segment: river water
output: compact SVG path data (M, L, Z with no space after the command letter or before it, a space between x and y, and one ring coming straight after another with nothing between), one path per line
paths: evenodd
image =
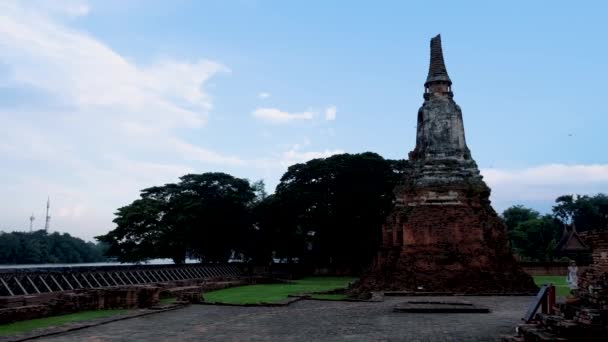
M81 263L63 264L59 263L55 264L26 264L12 265L0 264L0 269L12 269L35 268L42 268L65 267L70 267L111 266L115 266L138 265L137 263L106 262L99 262L95 263ZM153 259L139 264L139 265L164 265L173 264L172 259ZM199 263L200 261L196 259L187 259L185 263Z

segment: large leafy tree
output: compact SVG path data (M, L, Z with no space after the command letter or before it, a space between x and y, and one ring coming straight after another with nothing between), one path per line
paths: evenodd
M232 251L239 252L245 252L245 243L253 228L253 219L251 211L256 195L253 188L247 180L236 178L223 173L208 173L200 175L187 175L181 178L180 187L181 212L179 218L181 225L185 227L191 240L190 245L194 254L206 261L226 261L230 256Z
M605 194L598 194L593 196L582 195L565 195L561 196L556 199L556 204L553 208L553 212L555 217L565 224L569 224L573 223L578 231L595 230L608 230L608 196Z
M539 216L519 222L513 229L509 231L509 236L514 252L523 259L533 261L552 261L556 256L556 252L557 243L561 236L563 229L561 223L550 215Z
M309 263L319 265L337 265L358 268L364 267L370 262L378 247L382 225L394 199L393 190L407 166L406 161L389 161L374 153L368 152L360 154L342 154L323 159L316 159L303 163L290 166L278 185L274 195L268 197L260 207L262 220L261 227L275 241L271 242L272 248L279 256L298 257Z
M97 237L100 241L107 243L109 247L108 254L117 256L120 261L140 261L152 258L172 258L175 263L183 263L188 255L193 256L205 261L226 261L233 251L238 252L246 250L245 242L253 227L252 207L256 198L256 192L247 180L237 178L224 173L205 173L203 174L190 174L180 177L180 183L148 188L141 191L141 198L126 206L118 209L115 220L116 228L105 235Z
M98 240L108 245L107 255L116 257L123 262L137 262L151 258L160 257L169 257L178 263L184 261L186 248L171 248L171 244L175 245L179 237L175 236L171 237L171 227L167 226L166 214L168 210L169 200L162 200L143 196L130 204L118 209L114 221L116 228L104 235L96 237ZM163 187L154 187L155 191L160 192L168 189Z
M541 216L539 212L529 208L527 208L522 205L515 205L505 210L502 214L503 222L504 220L508 232L514 231L520 223L533 219L537 219Z
M517 254L524 259L539 261L549 261L554 259L557 253L556 248L564 230L564 226L574 224L578 231L597 229L601 230L608 229L608 197L604 194L598 194L593 196L583 195L564 195L557 198L552 215L543 215L532 209L519 205L510 207L503 212L502 217L507 227L512 247Z

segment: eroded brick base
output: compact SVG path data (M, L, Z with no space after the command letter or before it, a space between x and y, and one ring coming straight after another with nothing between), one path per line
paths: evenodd
M465 293L469 294L492 293L498 294L535 293L538 289L531 276L524 272L516 262L509 248L504 226L491 207L488 199L489 189L484 186L472 187L432 188L404 189L399 195L401 200L387 220L383 228L383 245L378 254L371 270L351 290L351 294L358 296L365 296L371 291L415 291Z

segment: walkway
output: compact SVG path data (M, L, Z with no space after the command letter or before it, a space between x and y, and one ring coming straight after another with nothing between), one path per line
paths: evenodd
M497 341L501 334L511 334L533 297L387 297L384 302L376 303L314 301L300 301L285 307L241 307L194 305L179 310L107 324L43 339L45 341L144 341L148 342L159 341ZM428 314L394 313L391 308L397 303L410 300L423 300L466 301L490 307L491 314Z

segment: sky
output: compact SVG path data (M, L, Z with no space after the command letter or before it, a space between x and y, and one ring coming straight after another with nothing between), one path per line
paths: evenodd
M602 1L432 1L280 1L248 0L199 1L111 0L22 1L2 0L0 8L0 231L28 230L31 213L35 214L34 229L43 228L47 196L51 201L51 231L65 232L89 240L112 229L115 210L137 199L142 188L178 181L178 177L187 173L224 172L253 181L263 179L270 194L289 165L338 153L376 152L386 158L402 159L415 147L416 113L423 101L423 86L428 69L429 39L441 32L446 65L453 83L454 98L463 111L467 143L492 191L492 203L498 212L519 203L547 213L558 195L608 193L608 108L605 104L608 74L605 14L608 4Z

